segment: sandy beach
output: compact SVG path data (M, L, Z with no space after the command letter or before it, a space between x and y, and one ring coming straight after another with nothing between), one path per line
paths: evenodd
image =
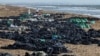
M100 46L99 48L96 44L88 45L77 45L69 44L65 44L65 46L66 46L71 50L72 50L73 53L71 53L77 56L100 56ZM23 7L24 8L19 7L7 6L1 5L0 8L0 17L6 17L13 16L17 16L22 13L26 12L28 9ZM10 49L2 49L0 48L0 52L7 52L13 54L15 56L19 55L24 56L25 52L33 53L32 52L32 51L25 50L19 49L14 49L16 50L12 49L8 50ZM79 17L85 17L96 18L94 17L85 15L73 14L69 13L65 13L64 19L65 18L66 19L72 17L78 16ZM5 39L0 39L0 47L2 46L6 46L10 44L12 44L16 41ZM96 23L92 25L92 29L93 28L97 30L100 29L100 20L98 21L96 21ZM42 11L42 13L58 13L56 12L51 11L53 12L50 11ZM32 10L33 13L35 10Z

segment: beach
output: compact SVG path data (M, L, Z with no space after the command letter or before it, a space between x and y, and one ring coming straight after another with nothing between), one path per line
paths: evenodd
M98 18L98 20L100 16L96 16L92 15L95 14L95 13L99 15L100 12L97 11L100 11L100 10L89 10L88 12L87 8L81 9L82 8L78 9L76 7L72 8L74 7L71 8L62 6L64 7L56 7L56 8L53 6L49 6L49 9L48 7L47 9L48 6L43 7L45 6L39 6L41 7L38 6L34 8L38 8L42 9L42 11L41 9L42 13L51 13L52 14L59 13L63 14L62 13L66 14L62 17L65 19L67 19L71 17L79 17L94 18ZM71 53L77 56L100 56L100 46L99 48L96 44L86 45L80 45L82 44L78 45L70 44L66 44L64 45L68 47L68 49L72 50L73 53ZM2 5L4 6L0 6L0 17L4 17L15 16L19 16L19 14L21 14L25 12L27 12L28 8L26 7L18 7L10 6L6 6ZM17 56L19 53L20 56L24 56L25 52L32 53L32 51L25 50L19 49L2 49L0 48L0 52L5 52L13 54L15 56ZM0 42L0 47L2 46L6 46L10 44L12 44L16 41L13 40L3 39L1 37ZM92 28L96 30L99 30L100 28L100 20L99 20L97 21L96 22L96 23L92 25ZM32 12L35 12L35 9L31 9ZM67 12L65 12L66 10L66 8L68 9ZM91 13L89 14L86 13Z

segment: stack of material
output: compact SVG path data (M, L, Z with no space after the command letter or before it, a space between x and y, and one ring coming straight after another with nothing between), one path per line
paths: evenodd
M95 21L91 20L93 21L90 21L86 18L74 17L70 19L70 23L71 22L77 25L78 26L79 26L84 29L85 28L89 28L90 29L91 28L91 24L95 24Z
M0 53L0 56L13 56L11 54L7 53Z
M59 21L45 22L36 22L28 21L24 24L23 25L30 27L29 28L29 32L24 31L19 33L18 31L12 32L0 32L0 37L2 38L11 39L17 41L12 45L10 45L6 47L2 47L2 48L15 49L22 49L31 50L42 51L46 52L46 53L51 55L52 54L57 54L65 52L68 52L68 48L67 50L64 45L65 43L78 44L86 44L84 45L95 44L93 43L98 44L100 44L100 41L96 39L93 38L100 37L100 30L96 30L92 29L88 31L87 32L80 27L74 24L69 22L69 21L64 22L62 21L63 22ZM86 24L86 20L84 21L80 20L84 23L85 22ZM15 23L16 24L20 24L22 23L17 23L19 22ZM80 22L79 20L78 22Z

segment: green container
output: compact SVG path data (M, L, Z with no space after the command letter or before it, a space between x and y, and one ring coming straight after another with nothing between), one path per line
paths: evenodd
M90 28L90 24L86 23L89 22L87 18L80 18L76 17L78 18L72 18L71 17L70 22L75 24L76 25L81 27L82 28ZM95 21L92 21L89 23L94 24L95 24Z
M88 19L87 18L83 19L87 22L88 22Z
M12 22L11 20L8 20L7 23L9 26L13 23Z
M81 28L85 28L85 25L84 24L80 24Z
M81 19L78 19L78 22L81 22Z
M90 28L90 25L88 24L86 24L86 28Z
M52 35L52 39L57 39L62 37L58 35Z
M81 19L81 21L85 23L86 22L88 22L84 19Z
M91 24L95 24L95 21L90 21Z
M46 42L46 40L44 39L40 39L41 42Z

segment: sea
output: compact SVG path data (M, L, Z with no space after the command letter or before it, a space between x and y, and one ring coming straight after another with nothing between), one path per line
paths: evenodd
M18 6L30 8L37 9L48 10L61 12L72 13L76 14L80 14L92 16L100 18L100 5L41 5L27 4L13 4L14 6Z

